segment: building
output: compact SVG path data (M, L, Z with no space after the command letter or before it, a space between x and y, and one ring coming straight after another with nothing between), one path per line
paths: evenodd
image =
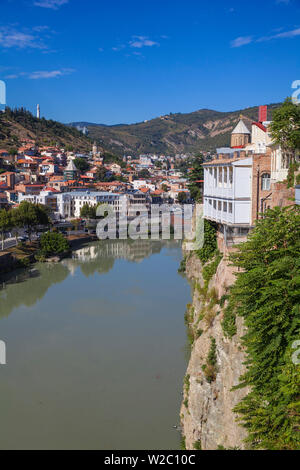
M90 206L96 206L99 204L107 204L113 207L114 212L118 213L121 208L120 194L117 194L106 192L74 191L72 192L68 192L57 195L57 208L59 213L62 218L80 217L82 207L87 204Z
M42 191L38 194L32 194L28 195L20 194L19 197L19 202L26 201L35 204L41 204L49 207L53 212L57 212L57 196L56 192L51 189Z
M251 134L249 130L242 119L241 119L233 131L231 137L231 147L234 148L242 148L249 144L251 140Z
M267 123L255 122L252 125L253 138L251 135L241 119L232 133L231 141L233 148L218 149L218 158L204 164L204 217L216 223L218 227L218 241L220 249L233 244L243 241L255 224L255 222L268 208L273 207L271 180L271 154L268 148L268 140ZM265 115L260 108L260 116Z
M69 163L64 171L64 176L67 181L70 180L77 180L79 175L79 172L74 163L71 159Z

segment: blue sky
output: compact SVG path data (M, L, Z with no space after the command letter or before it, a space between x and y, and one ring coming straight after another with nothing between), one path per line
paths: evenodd
M291 83L300 78L300 0L253 0L249 2L238 0L138 0L1 0L0 13L0 78L7 83L7 104L12 107L23 106L33 111L39 102L43 116L65 122L84 120L108 124L137 122L172 112L189 112L204 108L228 111L254 105L280 101L291 94Z

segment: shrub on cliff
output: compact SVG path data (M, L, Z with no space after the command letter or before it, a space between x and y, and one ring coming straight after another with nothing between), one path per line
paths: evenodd
M207 263L210 259L212 259L215 254L217 251L217 242L216 229L215 225L211 222L210 222L206 220L204 222L204 240L203 247L197 251L197 254L203 264Z
M239 388L250 387L250 392L235 409L248 432L247 442L252 449L293 450L300 448L300 369L295 351L297 343L300 339L300 208L295 206L282 209L276 208L267 212L264 218L258 221L247 242L240 246L239 251L231 256L232 262L242 270L237 275L237 281L231 290L230 303L231 309L235 306L235 311L244 318L247 331L242 341L246 349L247 358L246 362L247 370L240 380Z

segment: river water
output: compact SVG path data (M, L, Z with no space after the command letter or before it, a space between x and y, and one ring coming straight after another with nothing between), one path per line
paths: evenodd
M186 330L184 324L185 305L190 301L190 285L177 271L181 258L181 245L175 241L153 242L140 240L135 242L119 241L99 242L82 248L74 253L73 257L58 264L37 264L30 271L15 273L5 279L0 288L0 339L7 343L7 366L0 366L0 449L171 449L179 449L180 434L173 426L178 425L182 386L188 358Z

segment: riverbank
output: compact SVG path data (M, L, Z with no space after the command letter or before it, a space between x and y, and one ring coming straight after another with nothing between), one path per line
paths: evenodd
M36 262L36 256L39 250L39 244L36 240L32 242L19 244L19 245L8 249L0 253L0 276L7 273L19 268L23 267L27 267L32 263ZM96 235L88 234L77 235L79 234L66 237L69 243L70 247L70 252L81 247L81 246L86 244L97 240Z

